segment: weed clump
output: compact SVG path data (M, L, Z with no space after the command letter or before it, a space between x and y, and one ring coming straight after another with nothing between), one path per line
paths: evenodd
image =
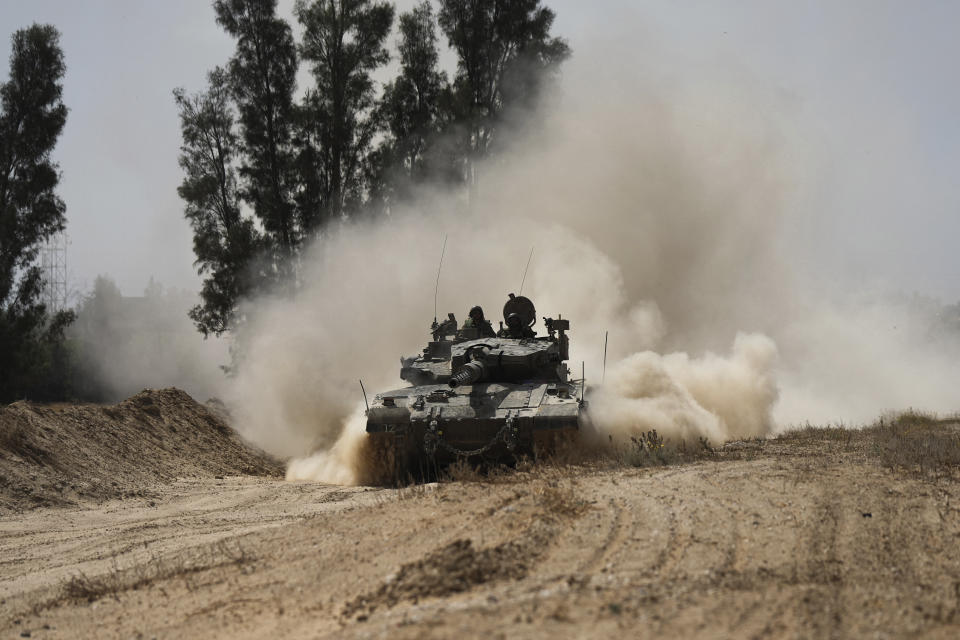
M545 512L550 515L567 518L574 518L580 515L589 508L588 502L579 496L570 484L554 480L544 482L533 489L534 502Z
M231 566L244 566L253 562L255 558L238 544L232 546L222 541L208 547L203 547L190 554L182 554L171 557L154 557L145 563L132 565L123 569L115 562L111 570L101 575L89 576L82 572L69 578L61 585L60 596L64 600L93 602L105 597L112 597L118 600L121 593L142 588L156 582L179 577L187 578L192 574L217 568Z
M621 461L627 466L640 467L663 466L714 458L717 454L706 438L700 437L694 445L681 438L678 442L668 442L654 429L636 436L631 436L629 444L621 452Z
M867 429L873 437L873 452L885 467L904 470L922 476L950 477L956 475L960 469L960 423L953 419L942 420L930 415L912 410L895 416L883 418L874 426Z

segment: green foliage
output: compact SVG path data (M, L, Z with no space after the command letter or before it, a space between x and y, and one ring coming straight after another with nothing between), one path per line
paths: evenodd
M476 181L474 161L488 154L505 112L533 107L546 83L571 52L565 40L549 35L555 15L549 8L540 6L540 0L440 0L439 24L458 57L458 67L453 89L455 97L453 105L464 146L464 169L468 184Z
M188 97L182 89L175 90L174 95L180 114L182 137L180 164L186 176L177 191L186 204L185 215L194 231L194 252L199 273L205 276L202 287L203 304L196 305L189 313L203 335L221 334L233 325L236 301L254 290L256 284L267 280L268 274L254 269L260 264L252 259L264 249L265 242L252 217L242 214L237 172L239 142L234 123L234 113L229 99L227 75L223 69L218 68L209 74L209 90L204 93Z
M300 167L307 196L301 202L304 222L310 228L317 228L323 223L359 209L365 194L364 169L369 163L368 155L378 124L373 114L377 96L371 73L390 60L384 44L393 22L394 10L392 4L370 0L343 0L339 2L298 0L294 10L304 30L303 42L300 49L303 59L310 63L315 88L309 92L304 102L299 122L303 143Z
M276 15L276 0L217 0L214 4L218 22L237 42L235 52L229 63L227 75L221 79L227 81L239 114L243 154L240 160L239 172L242 178L242 197L251 207L264 229L271 260L269 266L283 274L288 273L289 263L300 243L302 231L295 218L293 195L296 188L296 178L292 145L295 79L297 68L296 50L290 26Z
M488 154L508 115L531 109L570 50L563 40L549 35L555 14L535 0L441 0L437 15L425 0L399 18L399 73L379 94L373 74L390 60L386 44L393 23L394 6L385 0L297 0L293 11L304 32L298 49L289 25L276 15L276 0L215 0L216 21L237 43L226 69L211 72L207 91L189 96L182 90L175 91L183 136L180 162L186 176L179 189L193 231L197 270L205 277L201 303L190 314L203 334L221 334L243 324L236 314L240 299L274 288L289 292L299 287L301 247L333 223L413 198L417 187L426 183L469 186L471 195L476 188L476 160ZM439 69L438 24L458 58L458 71L452 84ZM312 82L299 104L294 99L299 56L310 68Z
M65 227L65 205L55 191L59 181L58 167L51 158L52 151L66 121L67 109L62 101L62 79L66 68L57 30L52 25L34 25L13 33L9 80L0 87L0 355L0 401L8 401L27 396L40 399L57 397L66 392L65 378L57 373L67 355L62 339L64 327L73 320L72 312L61 312L51 317L40 300L43 287L42 274L36 262L41 243Z
M409 12L401 15L399 21L400 39L398 47L401 67L399 77L385 85L379 108L379 116L387 133L374 158L374 182L371 186L372 198L387 204L410 197L413 187L428 180L435 182L453 182L457 179L456 165L442 136L444 126L451 114L452 95L446 75L438 67L439 56L436 23L430 3L425 0Z
M272 286L295 286L294 264L305 231L295 203L298 181L293 136L295 116L293 97L297 67L296 50L290 26L276 15L276 0L217 0L214 4L217 21L236 41L236 49L226 69L216 68L208 76L208 90L192 96L178 88L173 93L180 115L182 138L180 164L186 176L177 191L185 203L185 214L194 233L195 266L204 277L201 300L188 314L202 333L220 335L243 321L236 316L239 299ZM244 214L246 204L253 215Z

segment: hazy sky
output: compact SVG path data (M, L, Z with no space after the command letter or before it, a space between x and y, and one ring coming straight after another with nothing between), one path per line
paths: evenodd
M956 248L960 232L960 121L960 90L954 67L960 51L954 28L960 21L959 2L808 1L630 0L585 3L579 0L554 0L556 34L567 37L575 53L564 73L570 79L603 72L603 57L614 51L639 70L622 82L641 82L651 77L680 87L728 81L731 95L741 90L750 107L782 128L783 156L797 159L796 179L786 206L791 209L784 242L803 273L857 288L875 286L936 295L951 303L960 300L960 258ZM71 113L55 154L64 172L60 192L68 206L69 260L72 284L82 292L99 273L112 276L126 295L140 295L151 275L167 286L197 288L189 230L177 195L179 130L171 89L201 90L207 70L229 59L233 42L215 25L211 3L201 0L0 0L0 32L4 37L36 20L59 27L68 67L64 99ZM280 2L289 17L292 0Z

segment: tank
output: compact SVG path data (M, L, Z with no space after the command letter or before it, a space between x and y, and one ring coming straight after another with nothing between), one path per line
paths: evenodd
M536 310L531 300L511 293L503 309L504 320L495 334L488 321L465 322L460 328L452 312L444 322L433 321L430 340L420 355L401 359L401 378L413 386L377 393L367 410L366 431L379 449L390 453L397 482L461 459L509 464L524 456L535 457L578 432L580 413L584 406L582 381L572 381L567 363L569 355L569 319L543 317L545 336L535 335Z

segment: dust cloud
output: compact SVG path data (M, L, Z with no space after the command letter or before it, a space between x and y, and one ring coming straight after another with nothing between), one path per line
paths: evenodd
M226 398L241 434L272 452L289 457L319 451L310 461L291 464L290 477L315 477L340 481L354 472L351 459L358 446L352 439L364 432L355 412L363 403L360 379L370 394L404 385L399 377L400 356L415 353L427 342L433 316L434 283L445 233L449 240L441 276L438 315L455 312L461 322L472 305L480 303L495 320L508 292L518 292L531 237L539 241L523 293L533 299L541 315L570 317L573 327L595 325L630 335L635 344L653 346L662 331L659 313L648 301L628 306L622 290L623 282L616 265L587 240L558 225L544 226L532 218L498 222L495 217L409 210L384 223L347 225L319 241L308 256L304 288L292 299L259 300L251 305L249 331L244 360ZM572 357L579 358L575 340ZM602 328L594 334L602 342Z
M779 394L773 371L778 352L772 340L760 334L737 334L730 355L724 356L708 353L698 359L681 352L661 356L651 351L637 353L618 362L610 370L605 381L590 397L589 419L600 444L624 442L641 433L654 429L667 439L693 441L703 438L714 444L737 438L763 437L769 434L773 426L772 409Z
M274 453L295 457L316 452L289 465L288 478L349 482L357 479L356 459L363 426L355 411L362 403L360 378L371 393L399 387L399 356L413 354L425 344L433 316L434 282L444 236L449 240L440 280L439 317L453 310L462 322L470 306L480 303L495 321L508 293L518 292L531 246L535 253L522 291L536 303L539 315L568 317L572 322L571 368L584 361L589 385L600 382L604 332L611 333L609 385L596 397L597 427L612 432L656 427L667 435L696 433L721 442L734 434L768 434L776 391L772 372L776 349L768 338L723 330L715 316L709 324L728 341L736 339L732 356L675 354L659 357L648 350L683 342L664 317L657 291L673 312L691 298L706 304L716 299L696 295L709 287L701 263L730 261L735 248L717 245L716 224L659 224L654 200L666 198L658 186L652 196L635 172L596 167L587 159L593 149L620 148L624 168L646 154L668 156L669 140L644 147L622 146L622 128L611 118L600 117L585 139L566 128L563 118L552 118L546 126L556 132L541 132L510 152L509 161L483 167L479 198L469 206L450 193L425 192L416 207L394 212L389 220L344 225L317 242L306 258L305 286L294 298L253 301L245 359L227 398L242 434ZM657 377L663 386L663 398L646 397L657 414L648 420L630 414L638 392L630 385ZM716 187L692 179L697 170L664 159L661 171L673 183L692 182L680 191ZM647 282L673 279L674 287L637 285L638 274ZM702 214L708 217L721 213L713 206ZM747 262L758 260L756 252L746 252ZM647 297L633 294L637 288L649 290Z
M226 340L203 339L186 313L199 301L198 295L182 290L163 287L151 279L142 296L123 296L114 282L105 276L98 276L92 289L77 307L77 320L66 330L77 363L73 391L82 399L97 401L119 401L147 388L179 387L201 402L219 395L225 384L220 367L229 358Z
M815 163L790 127L788 105L768 102L760 116L746 88L717 79L691 87L656 86L589 72L590 64L571 65L562 92L539 112L537 126L502 131L500 156L479 168L479 189L472 203L460 195L425 188L415 204L374 222L351 222L330 230L304 256L304 286L294 297L250 300L244 361L226 396L242 434L272 453L293 457L287 477L345 483L362 482L363 423L360 378L370 395L399 386L399 359L423 347L433 315L434 284L444 236L449 240L440 281L438 317L452 310L461 322L476 303L495 321L508 293L518 292L529 249L535 252L522 292L535 302L539 316L562 316L571 320L571 369L585 366L594 426L606 435L625 437L654 427L669 437L726 439L769 435L789 424L806 420L865 421L890 408L955 409L944 359L933 357L936 348L915 349L906 317L896 337L883 330L890 319L883 306L852 302L841 283L832 290L808 284L799 262L785 250L791 223L801 215L807 163ZM601 385L604 333L611 335L605 384Z

